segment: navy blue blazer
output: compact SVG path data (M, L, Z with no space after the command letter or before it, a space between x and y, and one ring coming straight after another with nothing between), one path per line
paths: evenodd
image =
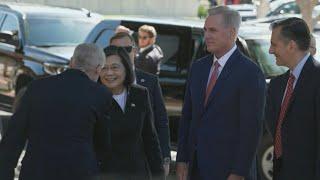
M282 125L282 157L280 161L274 161L274 180L288 180L286 179L295 180L307 179L316 180L320 179L320 63L316 61L310 56L306 62L301 72L298 80L294 89L294 91ZM267 103L265 117L270 131L273 137L275 134L276 126L280 112L281 105L290 71L271 80L268 90Z
M109 106L111 105L112 95L105 87L90 80L86 74L78 70L70 69L59 75L33 81L22 98L21 103L12 117L9 123L8 129L0 144L0 180L13 180L14 170L21 152L24 147L27 139L28 142L25 155L22 162L22 168L20 172L20 179L27 180L50 180L91 179L97 176L99 172L98 164L94 147L96 145L100 150L105 152L110 150L110 145L107 115Z
M236 174L245 177L246 180L256 179L255 162L255 158L262 127L262 121L265 99L265 93L266 85L264 76L260 69L237 49L228 60L219 76L215 86L210 95L206 108L204 105L206 87L213 59L212 55L207 56L193 63L189 73L181 120L180 124L179 133L177 161L189 163L189 168L192 168L193 158L196 152L199 171L200 175L206 180L224 180L231 174Z
M149 73L144 72L136 68L135 72L136 74L136 78L137 84L138 84L147 88L149 92L151 102L151 106L154 114L154 122L155 126L159 139L161 149L163 158L164 157L170 157L170 141L169 128L167 112L165 106L162 93L161 88L159 84L158 77Z

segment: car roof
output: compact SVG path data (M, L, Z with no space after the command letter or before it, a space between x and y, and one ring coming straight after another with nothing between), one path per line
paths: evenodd
M204 20L202 19L194 19L172 18L156 17L134 16L105 16L105 21L107 22L111 20L112 21L118 21L129 22L136 23L134 22L149 24L156 24L167 25L178 26L195 28L200 29L202 30L204 26ZM250 24L243 23L240 27L239 32L239 36L246 39L252 38L253 39L262 39L269 38L271 33L270 29L268 24L261 23L253 24L248 23Z
M91 17L100 18L102 18L102 16L96 13L92 13L87 10L83 9L74 8L70 8L55 6L51 6L35 4L25 3L5 2L1 2L0 4L0 8L3 9L7 9L11 10L16 11L27 17L40 18L60 17L63 18L79 18L88 17L88 13L89 13Z
M203 29L204 24L204 20L196 18L177 18L161 17L157 17L137 16L113 16L108 15L104 17L107 19L105 20L111 20L128 21L144 23L148 24L158 24L169 25L178 26L191 27Z

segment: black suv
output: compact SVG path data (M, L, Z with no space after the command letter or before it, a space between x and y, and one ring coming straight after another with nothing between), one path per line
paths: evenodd
M55 7L31 4L11 3L0 3L0 108L3 110L11 111L12 105L15 95L19 93L19 90L28 84L32 80L44 76L58 74L67 68L71 56L76 45L82 42L93 27L101 20L102 16L90 12L84 9L78 9Z

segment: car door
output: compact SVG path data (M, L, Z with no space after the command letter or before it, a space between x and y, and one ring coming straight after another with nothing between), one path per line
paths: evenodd
M2 106L8 106L5 104L11 104L13 100L13 98L15 94L14 88L15 76L17 69L21 64L23 58L22 54L18 52L19 46L12 45L1 42L0 43L0 98L2 98L1 103ZM16 16L12 13L3 13L3 21L0 30L2 32L6 31L10 31L16 33L18 33L17 34L20 40L20 29L19 24L18 17Z

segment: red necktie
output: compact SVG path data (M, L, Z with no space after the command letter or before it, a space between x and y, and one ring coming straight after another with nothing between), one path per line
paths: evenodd
M205 106L207 103L207 101L215 84L217 80L219 71L218 72L218 67L219 69L220 65L217 60L214 64L214 69L211 75L209 83L206 90L205 99Z
M277 122L276 131L274 142L274 147L275 157L278 159L282 154L282 147L281 130L282 126L287 109L290 102L291 97L293 92L293 86L295 78L291 73L290 74L289 78L287 82L286 93L282 103L280 112L279 117Z

